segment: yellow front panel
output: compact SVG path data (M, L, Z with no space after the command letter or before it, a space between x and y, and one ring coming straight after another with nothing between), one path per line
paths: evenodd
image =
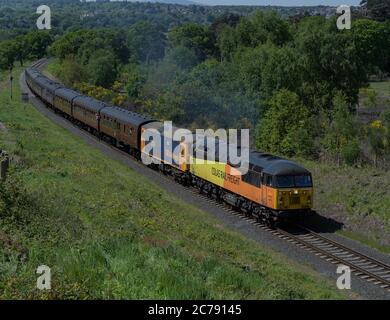
M311 209L313 206L313 188L296 188L294 189L280 189L277 191L276 204L276 208L279 210L290 210Z

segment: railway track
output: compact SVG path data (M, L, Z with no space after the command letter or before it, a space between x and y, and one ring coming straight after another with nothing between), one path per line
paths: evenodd
M331 263L337 265L341 265L348 266L353 274L390 292L390 266L384 263L345 246L337 242L312 231L305 227L297 225L292 226L298 230L294 232L278 229L271 232L280 238L289 241Z
M390 266L384 263L359 252L317 233L302 225L294 224L279 227L274 229L257 221L254 217L249 216L242 212L236 210L227 204L218 202L206 195L199 193L199 190L194 187L182 187L190 190L192 194L218 207L228 214L236 216L285 241L287 241L335 265L341 265L348 266L354 275L379 287L390 292ZM47 60L43 58L33 65L38 68L45 64ZM107 143L106 144L111 148L129 157L129 154ZM168 181L173 182L174 180L171 176L165 175L161 175Z
M348 266L354 275L386 290L390 293L390 266L380 261L359 252L315 232L304 226L296 224L287 225L273 229L259 222L255 219L236 210L223 203L217 203L216 205L224 210L228 213L238 217L268 232L281 239L294 244L333 264ZM199 192L192 190L193 193L207 201L215 203L214 199L207 197L209 196L199 194Z

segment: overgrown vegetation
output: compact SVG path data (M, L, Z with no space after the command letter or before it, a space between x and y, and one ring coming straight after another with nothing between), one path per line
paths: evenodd
M312 172L315 185L315 194L314 203L316 212L323 217L332 219L345 225L340 232L350 237L389 254L390 251L390 216L389 212L390 202L390 172L370 167L360 168L356 168L348 166L336 167L338 166L299 159L298 161Z
M6 182L0 184L0 298L61 298L74 299L95 298L228 299L332 299L345 297L305 267L299 267L254 243L233 232L227 230L205 213L183 202L125 166L109 159L42 116L31 105L24 105L18 100L10 101L8 92L2 91L0 95L0 120L6 127L6 131L0 131L0 144L13 156L12 169ZM36 268L44 263L52 269L52 290L44 294L36 288ZM15 82L15 92L18 97L20 93Z
M0 67L9 68L17 60L43 56L55 35L55 41L50 45L49 53L58 59L53 71L65 84L96 97L164 120L168 119L188 128L210 127L215 128L252 128L253 146L266 151L288 156L303 156L308 159L323 160L341 165L356 165L369 164L386 169L390 158L389 127L385 108L370 123L359 123L356 110L363 87L367 87L371 76L385 77L390 71L390 24L386 17L386 5L374 0L363 3L371 19L359 17L359 11L355 12L352 30L337 30L335 18L302 15L291 18L282 17L274 12L248 10L244 17L229 7L224 15L217 10L203 7L151 4L79 4L73 1L67 5L53 0L53 5L64 10L86 11L89 17L94 16L92 8L100 8L103 15L108 20L113 12L135 6L137 16L132 24L103 28L94 22L91 29L72 21L75 31L61 29L57 26L51 36L41 32L31 32L0 44ZM182 20L166 25L161 14L159 21L139 18L139 12L161 12L165 8L167 17L178 8L183 8ZM375 91L368 92L368 108L376 103ZM184 12L193 12L196 19L186 21ZM264 139L269 132L273 139ZM206 18L213 11L216 15Z
M154 24L159 25L162 30L167 31L172 27L191 22L202 24L209 24L225 14L248 15L259 9L266 11L277 11L281 16L288 17L293 20L306 15L319 14L326 15L335 14L333 8L322 6L305 7L249 6L208 6L175 4L168 0L162 0L157 3L126 1L90 1L68 0L46 0L45 4L50 6L53 17L52 21L53 31L57 34L80 29L89 29L106 27L113 28L127 28L138 22L146 20ZM0 15L0 40L11 39L29 29L34 29L37 17L36 10L40 3L35 0L1 0ZM385 17L386 11L376 10L371 16L381 18ZM186 2L186 0L176 0L176 2ZM354 14L361 14L360 10Z
M272 13L258 12L246 17L228 15L216 20L210 26L191 23L172 28L167 35L150 22L141 22L134 25L125 33L111 30L83 30L67 34L55 41L49 51L58 58L57 73L66 83L82 91L117 101L142 113L147 113L161 119L170 119L181 125L193 128L204 127L221 128L250 128L257 148L270 152L290 156L299 156L338 164L357 165L368 164L386 168L390 152L388 114L387 107L369 123L360 123L356 112L362 87L368 86L370 76L377 73L381 77L390 71L390 23L364 19L354 19L352 30L337 30L335 20L319 17L306 17L292 22ZM95 94L84 82L97 86ZM368 100L372 104L375 99L368 89Z

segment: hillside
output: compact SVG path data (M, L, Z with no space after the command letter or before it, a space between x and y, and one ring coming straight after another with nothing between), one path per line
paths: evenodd
M390 205L390 172L369 167L361 168L353 168L345 166L339 167L333 165L304 160L300 159L299 161L305 165L312 173L315 186L315 200L314 198L315 209L321 216L332 219L344 225L340 232L345 235L387 253L390 253L390 215L388 209ZM319 221L314 221L315 225L320 226Z
M12 168L6 183L0 185L0 299L13 298L64 298L71 299L100 298L221 299L338 299L344 296L331 288L331 284L320 278L308 268L297 265L225 228L205 213L183 202L125 166L108 158L69 133L53 124L30 105L24 105L17 99L10 101L8 89L0 92L0 122L4 124L0 132L0 145L10 153L13 158ZM35 289L36 277L35 270L41 263L51 267L53 277L52 290L48 293L43 293ZM14 87L15 96L20 97L20 91L15 80ZM7 86L2 82L3 90Z

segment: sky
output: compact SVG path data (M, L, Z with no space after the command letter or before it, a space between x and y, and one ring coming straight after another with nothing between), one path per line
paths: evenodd
M361 0L192 0L195 2L203 4L212 5L266 5L289 6L314 6L319 5L338 6L343 4L348 5L353 5L358 6Z

